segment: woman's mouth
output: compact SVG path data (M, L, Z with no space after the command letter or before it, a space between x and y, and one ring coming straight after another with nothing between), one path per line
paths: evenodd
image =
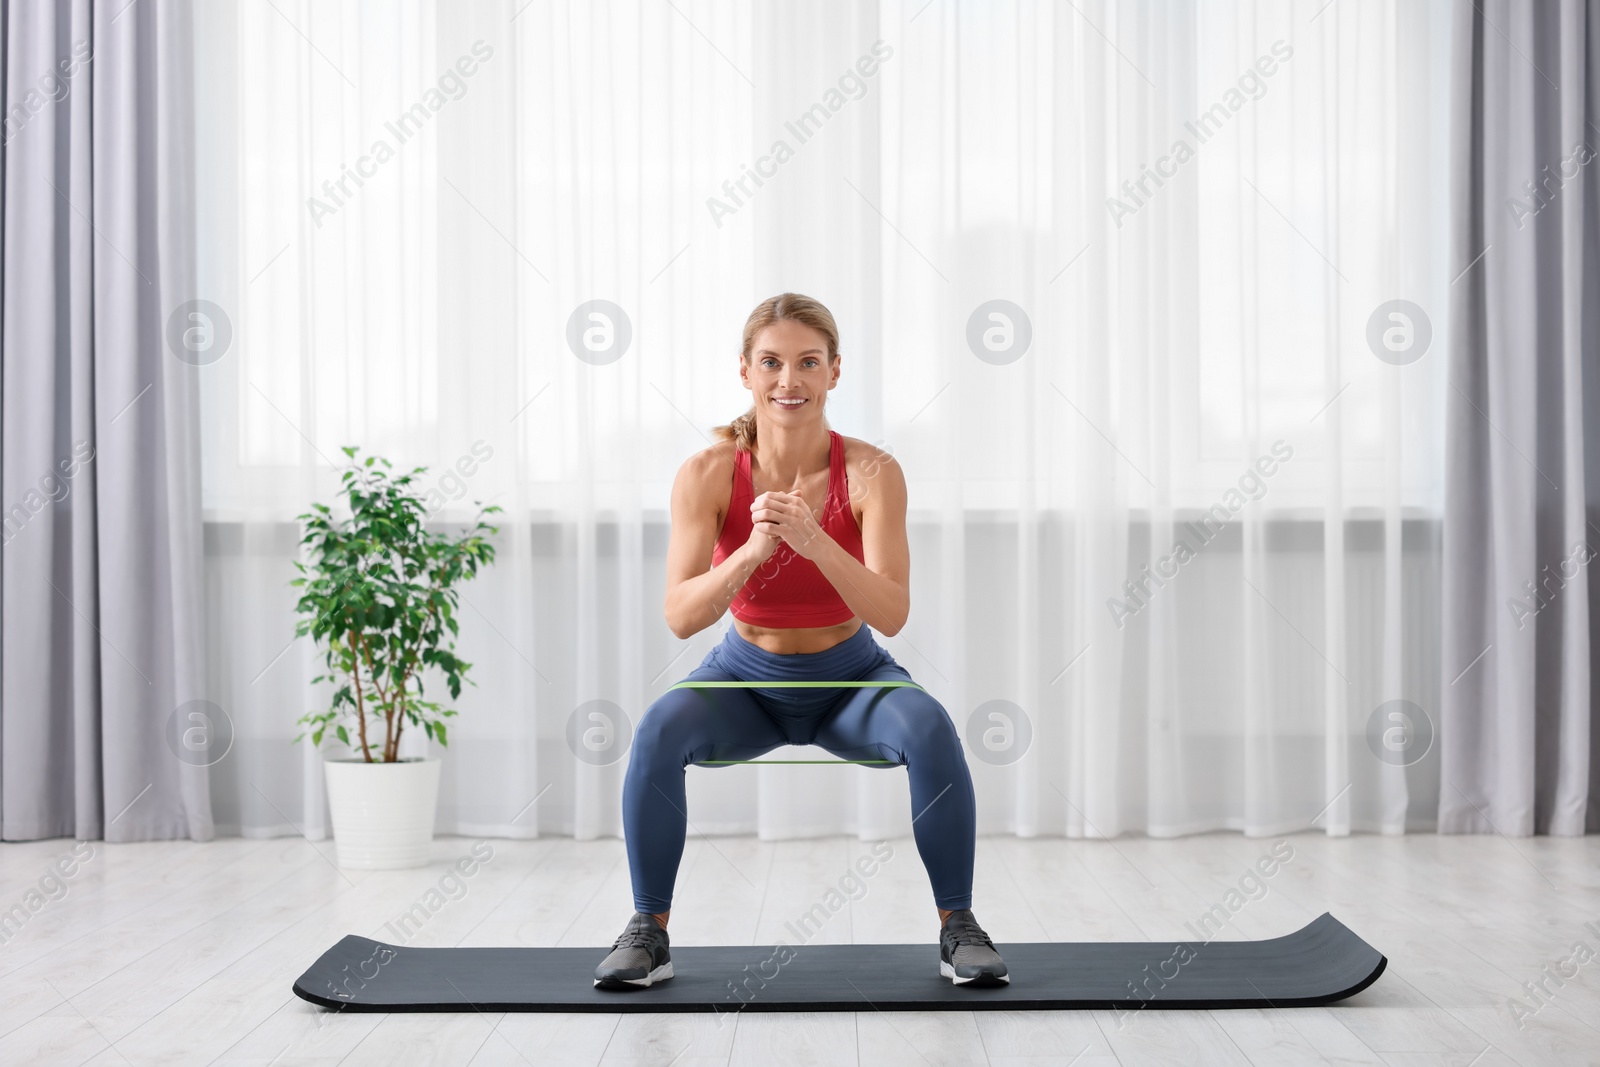
M772 402L781 408L792 410L801 406L808 401L804 398L780 398L774 397Z

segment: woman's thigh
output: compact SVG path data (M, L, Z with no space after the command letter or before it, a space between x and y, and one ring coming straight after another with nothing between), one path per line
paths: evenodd
M654 745L681 753L685 765L710 760L750 760L788 742L778 724L764 711L751 690L739 688L671 689L653 702L641 720L636 735L650 740ZM716 665L715 657L709 657L680 681L738 681L734 675Z
M883 759L897 765L902 762L915 733L931 735L944 729L944 722L919 722L923 718L936 715L947 723L948 716L934 699L920 689L870 687L847 690L834 709L820 724L813 743L844 759ZM859 681L914 681L907 670L890 660L863 675Z

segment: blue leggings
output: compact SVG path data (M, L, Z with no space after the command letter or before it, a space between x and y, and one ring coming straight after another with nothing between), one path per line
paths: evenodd
M975 794L957 730L943 706L922 688L835 688L670 689L650 705L634 732L623 792L625 838L636 911L654 914L668 911L687 833L686 766L704 760L751 760L781 745L814 744L844 759L892 761L867 767L908 767L914 839L929 876L937 908L952 910L970 908L976 829ZM837 681L914 680L874 638L864 622L853 636L822 653L773 654L742 638L733 627L685 681L814 680Z

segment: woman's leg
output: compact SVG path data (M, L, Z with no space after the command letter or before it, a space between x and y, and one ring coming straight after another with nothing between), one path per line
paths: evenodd
M975 795L958 731L944 707L925 690L910 688L876 689L847 689L834 712L824 719L813 742L844 759L886 759L908 767L914 839L928 873L937 907L943 911L970 908L976 833ZM890 660L855 680L913 680L904 668Z
M750 689L672 689L653 702L639 722L631 744L623 791L624 832L636 911L657 915L668 912L686 838L687 814L685 779L687 765L704 760L753 759L786 742L778 727L758 705ZM717 658L713 655L683 679L693 681L740 680L716 666Z

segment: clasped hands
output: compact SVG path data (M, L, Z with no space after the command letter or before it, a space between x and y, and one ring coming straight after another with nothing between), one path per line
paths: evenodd
M751 504L751 519L754 532L764 533L775 542L787 543L795 553L810 560L820 546L825 533L804 500L798 479L790 491L766 491L757 496Z

